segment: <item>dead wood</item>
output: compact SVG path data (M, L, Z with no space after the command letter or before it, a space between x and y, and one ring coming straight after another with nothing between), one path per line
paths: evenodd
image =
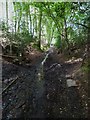
M4 55L0 54L0 56L4 57L5 58L12 58L13 59L17 57L15 56Z
M15 83L19 78L17 75L16 79L15 79L2 91L2 95L3 94Z

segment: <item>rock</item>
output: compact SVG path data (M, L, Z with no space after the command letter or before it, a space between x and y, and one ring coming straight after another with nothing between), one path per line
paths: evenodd
M67 79L67 85L68 87L77 86L76 81L71 79Z
M72 78L72 75L68 75L67 73L66 78L68 79Z

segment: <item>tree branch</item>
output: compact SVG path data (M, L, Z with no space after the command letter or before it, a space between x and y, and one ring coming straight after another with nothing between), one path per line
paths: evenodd
M90 27L87 26L83 24L79 23L73 23L76 24L80 25L88 29L90 29Z
M18 76L6 87L2 92L2 94L6 92L15 82L20 78Z
M47 7L45 5L46 10L47 9L48 13L48 14L53 20L56 25L57 28L59 32L62 37L66 37L61 33L60 32L59 27L61 27L57 25L58 22L54 15L52 14L50 9L48 4ZM48 10L47 8L48 7Z

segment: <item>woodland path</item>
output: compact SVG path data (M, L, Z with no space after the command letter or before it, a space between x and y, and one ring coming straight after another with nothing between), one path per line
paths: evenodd
M65 63L59 64L54 61L48 60L46 64L44 66L44 76L42 80L39 80L38 75L39 72L41 72L41 61L35 65L31 66L22 66L13 64L4 60L3 59L2 70L3 70L2 75L2 82L3 92L2 96L3 102L3 118L26 118L24 119L31 118L46 118L50 117L61 118L68 118L66 117L75 118L81 118L85 117L84 112L85 114L84 108L83 108L77 87L72 87L68 88L66 82L67 78L66 77L67 74L72 74L71 70L72 71L76 69L75 68L79 67L80 63ZM8 88L7 86L12 82L12 83ZM51 69L50 68L51 65L54 65ZM7 88L5 91L6 86Z

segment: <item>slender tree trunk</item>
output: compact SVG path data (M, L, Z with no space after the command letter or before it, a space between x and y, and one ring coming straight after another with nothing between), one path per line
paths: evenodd
M53 37L54 31L53 27L51 30L51 34L50 43L51 44Z
M10 55L12 55L12 42L11 40L10 47Z
M28 27L28 15L29 17L28 12L27 10L26 17L26 26L27 30L29 30Z
M31 13L31 5L29 8L29 14L30 26L30 33L32 33L32 24Z
M37 36L37 12L35 8L35 33Z
M19 12L17 13L19 18L17 22L18 24L17 23L18 27L17 25L17 31L19 34L20 30L20 26L22 15L22 9L20 9L20 14ZM19 3L20 5L21 5L21 3ZM20 6L20 7L21 7L21 6Z
M15 19L15 34L16 36L17 26L17 21L16 17L17 15L15 7L14 7ZM15 6L15 2L13 2L13 6Z
M17 28L17 22L15 18L15 34L16 36Z
M87 34L88 34L87 39L87 45L88 43L87 47L88 57L89 59L88 60L90 59L90 53L89 55L90 51L90 29L88 27ZM90 26L90 23L87 25ZM88 62L89 62L90 61L88 61Z
M66 43L67 41L68 49L69 47L69 43L67 35L67 25L65 17L64 18L64 26L65 38Z
M67 25L65 17L64 18L64 28L65 36L65 40L67 44L68 55L69 54L70 56L71 53L69 45L68 37L67 32Z
M10 55L12 55L13 51L13 42L14 36L13 23L13 18L12 20L12 36L10 40ZM16 26L15 24L15 28L16 30ZM12 14L12 16L13 16L13 15Z
M41 48L41 29L42 17L42 11L40 9L40 14L39 18L40 16L39 21L39 41L38 46L40 50Z
M18 26L17 31L19 34L20 30L20 26L21 16L20 16L18 22Z
M8 0L6 0L6 16L7 28L7 33L8 31Z
M34 22L35 24L35 18L33 16L33 37L34 35L34 31L35 27Z
M5 8L4 7L4 3L2 1L2 12ZM2 18L4 19L4 14L2 14ZM3 21L4 21L4 20L3 19Z

